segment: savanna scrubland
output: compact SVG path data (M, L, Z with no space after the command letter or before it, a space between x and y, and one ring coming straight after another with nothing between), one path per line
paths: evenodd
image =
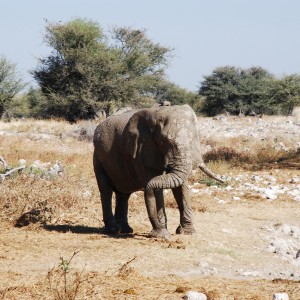
M197 235L183 236L174 234L179 219L175 201L169 191L165 192L169 230L172 234L172 241L151 239L146 236L151 227L144 204L142 191L134 194L130 197L129 222L134 229L134 234L111 236L104 235L99 193L93 173L92 160L93 147L91 139L96 123L84 121L72 124L62 121L23 120L6 123L0 121L0 154L11 167L27 166L22 170L4 178L0 184L0 221L2 229L0 235L0 299L181 299L185 292L191 290L205 293L209 299L271 299L274 292L286 292L291 299L300 299L300 222L299 218L300 184L300 122L294 117L232 117L220 116L213 118L198 118L202 134L202 148L205 159L210 168L228 179L225 185L216 184L199 171L193 172L190 181ZM5 173L4 168L0 164L0 172Z

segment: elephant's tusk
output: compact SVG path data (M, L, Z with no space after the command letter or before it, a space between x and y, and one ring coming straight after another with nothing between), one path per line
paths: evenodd
M202 163L199 163L198 167L207 175L212 178L220 182L225 183L225 180L222 179L217 175L210 170L204 163L205 162L200 162Z

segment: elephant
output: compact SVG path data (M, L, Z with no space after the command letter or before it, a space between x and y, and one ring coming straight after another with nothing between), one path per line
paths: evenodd
M150 233L150 237L163 238L169 240L171 236L167 228L167 220L164 202L163 189L171 189L178 206L180 217L180 224L176 230L176 234L195 234L190 197L190 193L187 181L189 176L194 168L199 167L204 173L218 181L223 181L220 177L211 171L204 163L201 155L199 135L196 116L192 108L188 105L175 105L173 106L159 106L126 112L121 115L111 116L97 126L94 135L94 153L93 160L95 177L100 191L104 225L107 233L132 233L133 230L128 223L128 200L132 192L143 190L148 215L153 229ZM112 211L112 195L114 191L116 198L115 215Z

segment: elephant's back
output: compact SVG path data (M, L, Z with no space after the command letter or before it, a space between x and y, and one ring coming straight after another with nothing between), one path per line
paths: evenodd
M97 148L104 148L108 151L110 150L112 146L117 144L121 138L123 132L125 127L128 122L128 121L135 112L136 111L130 111L124 113L120 115L113 115L109 117L97 126L97 127L94 134L94 146Z

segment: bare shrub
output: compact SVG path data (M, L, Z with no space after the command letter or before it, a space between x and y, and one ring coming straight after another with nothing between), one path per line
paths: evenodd
M232 165L238 167L248 167L249 165L260 164L272 164L280 162L288 161L294 159L300 159L300 153L299 149L294 149L287 151L275 148L270 145L265 145L252 148L251 151L247 151L241 152L229 147L224 146L212 149L204 154L203 157L206 162L228 162Z
M62 257L60 257L60 262L58 266L53 268L48 271L47 277L49 289L53 296L54 300L62 300L66 299L69 300L82 299L91 296L96 296L93 291L94 287L90 280L95 276L93 275L85 274L84 270L80 271L73 270L71 267L71 262L74 257L79 252L74 252L70 259L65 259ZM97 294L97 299L102 299L101 295Z
M238 161L239 162L250 162L252 159L251 154L243 153L236 151L235 149L224 146L223 147L215 148L209 151L203 155L203 157L206 162L215 161L219 161L234 162Z
M73 137L74 137L80 141L86 141L91 142L93 139L94 132L97 126L97 124L91 121L80 122L78 126L67 134Z

